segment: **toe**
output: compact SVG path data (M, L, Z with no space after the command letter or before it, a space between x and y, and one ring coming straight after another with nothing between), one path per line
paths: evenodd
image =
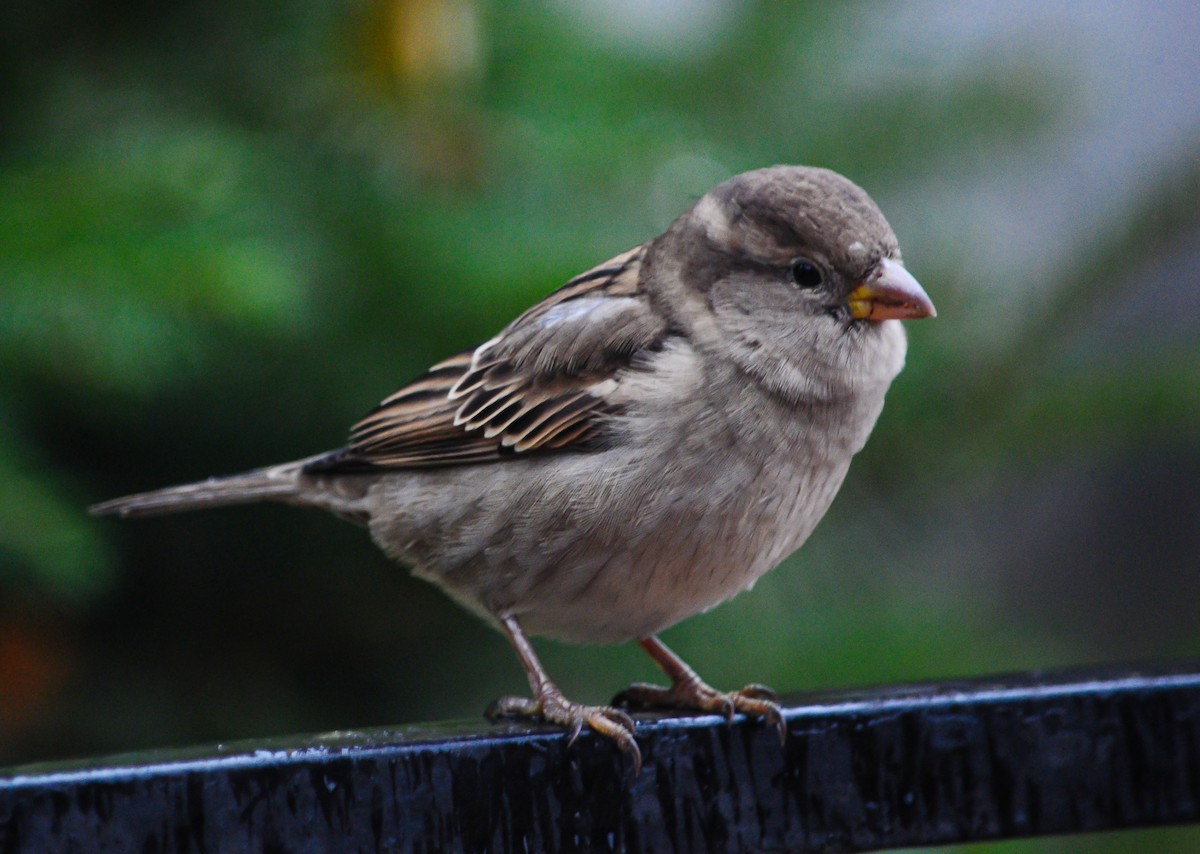
M636 723L632 717L621 709L609 707L602 707L602 712L605 717L632 733L636 731Z
M737 693L745 697L755 699L766 700L774 702L778 699L776 692L768 686L757 683L753 683L745 686Z
M618 710L605 707L594 707L586 717L586 722L593 730L615 742L619 749L630 756L634 767L635 774L640 773L642 761L641 754L633 735L635 724L629 716Z
M727 694L721 694L717 693L703 703L707 710L721 715L726 718L727 723L732 724L735 715L738 710L738 706L735 697Z
M512 696L506 696L493 701L484 711L484 717L493 722L503 718L522 717L539 717L542 711L541 704L528 698Z
M747 697L741 692L736 692L734 696L738 711L749 716L758 718L775 727L779 734L781 741L786 741L787 727L780 705L772 700Z
M773 702L764 702L764 707L759 716L764 722L775 727L778 733L781 743L785 743L787 736L787 724L783 716L781 707L777 704Z
M567 730L568 744L573 744L586 726L598 734L615 742L619 749L630 755L637 770L641 768L641 756L634 737L636 722L624 711L608 706L586 706L570 702L560 696L550 695L544 698L541 713L543 718L549 722L562 726Z

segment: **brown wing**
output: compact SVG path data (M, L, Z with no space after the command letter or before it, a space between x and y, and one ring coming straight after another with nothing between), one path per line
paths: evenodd
M521 315L492 340L434 365L427 373L389 397L352 428L349 446L309 465L309 471L347 471L368 469L427 467L486 462L534 452L593 449L598 444L605 415L616 410L606 402L636 353L659 345L666 331L665 321L654 312L639 285L644 247L640 246L578 276Z

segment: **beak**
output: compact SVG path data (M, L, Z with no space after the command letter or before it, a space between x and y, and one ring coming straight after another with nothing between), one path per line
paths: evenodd
M847 299L851 314L855 319L877 321L888 319L912 319L936 316L936 311L930 299L915 278L899 263L890 259L884 259L879 267L871 276L852 291Z

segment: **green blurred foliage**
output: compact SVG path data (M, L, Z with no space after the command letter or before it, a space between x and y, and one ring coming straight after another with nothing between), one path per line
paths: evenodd
M816 163L846 172L880 200L941 317L911 328L910 362L835 508L806 548L744 597L669 632L668 639L716 685L764 681L786 690L1200 652L1191 624L1197 539L1179 521L1198 510L1193 475L1200 473L1200 385L1194 289L1164 290L1161 281L1196 281L1200 156L1188 137L1162 148L1143 172L1115 183L1110 204L1086 208L1058 253L1032 265L978 199L978 185L1056 167L1086 89L1084 75L1030 30L997 45L967 38L888 55L888 16L908 14L908 4L708 4L721 13L678 39L602 26L578 4L506 4L476 0L153 4L54 0L9 4L0 14L0 470L0 762L475 714L494 696L524 684L504 641L377 554L360 530L290 508L247 508L126 525L86 517L88 502L335 448L356 416L433 361L483 338L567 277L656 233L709 186L738 171L778 162ZM653 672L636 650L544 646L546 663L568 691L593 701ZM1011 846L1015 850L1118 850L1100 839ZM1195 834L1151 836L1156 850L1192 850ZM1064 203L1031 190L1031 216ZM1164 305L1176 332L1160 336Z

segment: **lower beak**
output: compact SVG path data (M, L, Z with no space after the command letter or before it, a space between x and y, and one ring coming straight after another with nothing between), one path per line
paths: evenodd
M887 319L912 319L936 316L936 311L930 299L918 282L900 263L889 259L884 259L879 267L872 275L849 294L848 303L851 315L856 319L879 321Z

